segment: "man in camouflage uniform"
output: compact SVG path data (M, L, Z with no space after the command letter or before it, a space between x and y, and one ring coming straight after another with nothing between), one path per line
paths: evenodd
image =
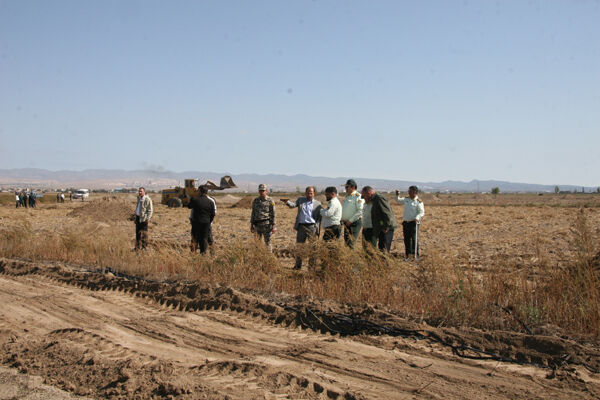
M272 247L270 242L271 238L271 234L275 231L275 217L274 202L268 195L266 184L260 184L258 188L259 196L255 198L252 204L251 225L250 229L252 233L256 233L260 237L262 236L270 251L272 251Z

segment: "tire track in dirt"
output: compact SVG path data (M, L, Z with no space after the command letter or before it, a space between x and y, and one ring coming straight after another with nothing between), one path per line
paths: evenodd
M442 345L412 338L362 335L354 338L319 333L303 328L302 321L280 305L233 289L149 282L74 269L63 265L0 260L0 300L4 305L0 321L0 345L4 354L3 363L31 374L44 376L46 382L77 394L97 397L158 398L164 397L191 398L405 398L418 395L436 398L480 397L482 393L491 393L498 398L528 397L585 398L599 393L597 377L584 371L560 371L551 379L545 379L549 371L529 366L458 358Z

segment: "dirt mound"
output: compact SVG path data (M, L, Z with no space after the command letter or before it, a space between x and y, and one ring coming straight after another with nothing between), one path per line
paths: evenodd
M248 209L252 208L252 203L254 199L254 198L250 196L246 196L242 198L238 201L238 202L232 205L231 208L244 208Z
M112 196L106 196L101 199L92 201L80 207L74 209L69 213L67 215L72 217L85 218L97 221L109 223L114 222L125 221L133 214L135 207L135 203Z
M229 205L237 203L241 199L240 197L231 195L232 194L228 194L223 196L218 197L214 197L218 205Z

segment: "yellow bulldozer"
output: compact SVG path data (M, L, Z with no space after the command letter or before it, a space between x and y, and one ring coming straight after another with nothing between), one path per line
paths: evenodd
M198 187L203 186L210 190L222 190L237 187L230 176L223 176L220 181L220 185L216 185L213 181L207 180L203 185L195 186L199 179L185 179L184 187L178 186L174 188L163 189L162 191L161 204L167 205L169 207L178 207L187 206L191 198L195 196Z

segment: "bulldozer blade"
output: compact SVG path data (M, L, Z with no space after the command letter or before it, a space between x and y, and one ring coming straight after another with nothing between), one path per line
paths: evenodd
M221 179L219 187L219 189L223 189L234 188L238 186L234 183L232 178L230 177L232 176L223 176Z

